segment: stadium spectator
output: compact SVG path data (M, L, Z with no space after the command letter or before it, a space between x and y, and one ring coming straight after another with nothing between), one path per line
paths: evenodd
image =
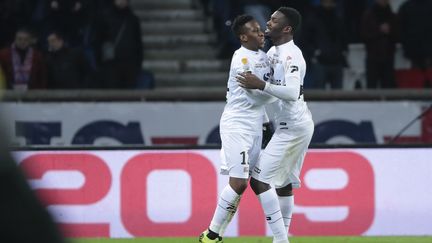
M98 20L95 27L95 38L97 53L98 51L99 70L101 74L101 87L110 89L113 88L126 89L135 88L137 84L137 79L140 72L143 59L143 47L140 23L139 19L132 11L129 6L129 0L114 0L114 6L103 12L102 16Z
M308 81L313 80L312 87L322 89L326 88L327 83L333 89L342 89L343 70L347 63L346 61L347 43L344 29L343 20L337 13L336 4L334 0L321 0L320 5L311 12L305 20L302 35L302 44L305 55L308 62L313 79L308 79Z
M398 12L399 18L399 22L401 33L400 37L405 56L410 60L414 68L426 69L432 65L432 22L430 19L432 12L432 1L428 0L408 0L402 4Z
M343 0L339 1L343 15L344 24L346 32L347 40L350 43L358 43L362 41L360 34L361 24L363 15L370 5L371 0Z
M78 48L73 49L67 46L66 45L64 38L60 32L53 32L47 36L48 45L47 66L47 89L83 89L91 86L90 81L92 70L82 50Z
M293 188L300 188L300 173L306 153L314 131L314 125L311 114L304 99L303 92L303 87L306 68L306 64L302 52L295 44L293 39L300 26L301 16L299 12L292 8L280 7L271 17L267 25L266 33L273 41L274 45L267 53L271 68L274 72L272 82L266 82L255 75L248 73L241 74L237 79L241 87L262 90L266 93L279 99L271 105L274 115L276 127L275 132L267 146L260 156L258 161L252 171L250 183L251 187L259 199L268 223L274 237L273 242L288 243L287 232L290 226L294 204Z
M45 11L45 32L49 32L53 30L61 30L65 35L66 40L69 44L74 46L81 45L83 37L84 28L87 24L89 22L88 17L89 5L93 2L89 0L85 1L79 0L46 0Z
M46 88L46 68L42 53L30 45L35 41L31 31L25 28L21 28L16 33L14 42L10 47L0 50L0 65L2 66L7 82L7 89L21 90L34 89L42 89Z
M395 51L397 40L397 21L395 13L392 10L388 0L375 0L375 2L364 14L361 26L361 34L366 46L366 69L367 89L383 88L395 88L395 69L394 67Z

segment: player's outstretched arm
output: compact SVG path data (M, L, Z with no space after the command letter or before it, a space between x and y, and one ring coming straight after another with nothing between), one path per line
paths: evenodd
M236 76L237 81L241 87L249 89L257 89L262 90L266 93L283 100L291 101L295 101L299 98L300 88L300 79L296 77L290 77L285 86L272 84L261 80L256 76L252 74L248 73L243 73Z

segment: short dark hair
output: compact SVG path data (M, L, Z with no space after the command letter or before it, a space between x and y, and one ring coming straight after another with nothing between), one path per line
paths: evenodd
M252 16L248 15L238 15L234 20L231 28L234 34L238 37L242 34L244 33L244 25L250 21L255 19Z
M288 23L292 28L292 30L293 34L297 32L301 25L302 18L300 13L295 9L290 7L280 7L277 11L281 12L286 18Z

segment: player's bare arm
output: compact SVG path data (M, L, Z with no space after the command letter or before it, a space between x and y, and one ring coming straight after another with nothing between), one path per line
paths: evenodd
M250 73L242 73L236 76L237 81L241 87L249 89L257 89L264 90L266 83L266 82L262 80L255 75Z

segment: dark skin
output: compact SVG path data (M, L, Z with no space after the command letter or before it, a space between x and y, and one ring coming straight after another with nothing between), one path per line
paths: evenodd
M275 46L278 46L287 43L293 39L293 31L292 27L288 23L286 18L281 12L277 11L272 14L270 19L267 23L266 35L271 38ZM244 88L251 89L257 89L264 90L266 82L260 79L256 76L250 73L241 73L237 78L239 85ZM251 187L257 196L258 195L270 189L272 187L268 184L260 181L253 178L251 178L250 183ZM276 189L278 196L293 196L292 188L292 184L288 184L287 186L280 188Z
M277 11L272 14L270 19L267 23L267 28L265 32L267 36L269 36L273 42L275 46L279 46L292 40L293 38L292 27L288 25L287 21L284 15L281 12ZM241 87L249 89L256 89L263 90L266 83L256 76L250 73L243 73L238 76L237 79L238 82Z
M264 34L260 28L259 23L255 20L251 20L244 25L243 28L242 34L240 34L239 38L242 46L248 49L253 51L257 51L264 46Z
M253 51L257 51L264 46L264 34L261 30L259 25L257 21L251 20L244 25L242 33L238 36L243 47ZM229 183L232 188L236 193L240 195L244 192L247 187L248 183L248 179L231 177L229 179Z

